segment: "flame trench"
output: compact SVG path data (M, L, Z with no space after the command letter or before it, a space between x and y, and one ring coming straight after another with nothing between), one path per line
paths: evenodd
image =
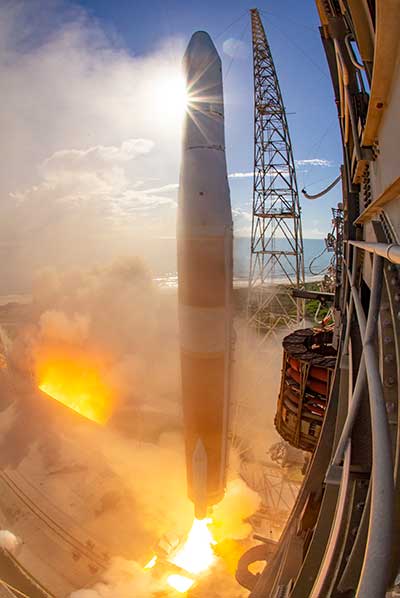
M99 424L105 424L111 415L113 406L113 398L111 389L104 380L100 364L86 355L58 355L54 353L41 359L37 368L38 386L45 394L85 417Z

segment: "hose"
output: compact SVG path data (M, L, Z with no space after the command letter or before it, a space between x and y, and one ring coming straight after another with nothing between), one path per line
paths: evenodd
M336 186L341 179L341 174L339 174L339 176L327 187L319 193L314 195L311 195L307 193L305 189L302 189L302 192L305 197L310 200L314 200L319 198L320 197L321 197L327 193Z

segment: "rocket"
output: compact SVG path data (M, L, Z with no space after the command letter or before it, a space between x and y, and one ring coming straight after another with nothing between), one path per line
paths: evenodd
M177 232L178 262L178 307L183 407L188 494L195 507L195 515L199 520L206 516L208 508L221 500L225 491L228 449L228 428L231 385L232 329L233 227L225 152L223 95L221 61L210 36L200 30L192 36L183 59L183 66L187 84L188 102L183 128L183 142L179 192Z

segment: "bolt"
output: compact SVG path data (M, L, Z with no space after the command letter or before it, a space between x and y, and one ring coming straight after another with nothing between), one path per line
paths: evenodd
M393 360L393 354L389 353L390 354L387 354L384 358L385 363L391 363Z
M389 318L385 318L382 322L383 326L386 327L390 325L391 325L391 319Z
M384 337L384 344L391 344L389 343L393 342L393 337L389 336L385 336L387 337Z

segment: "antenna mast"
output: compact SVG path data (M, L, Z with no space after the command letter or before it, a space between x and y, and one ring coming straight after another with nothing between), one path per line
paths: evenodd
M293 298L290 290L304 286L304 259L299 200L294 162L286 115L275 67L263 25L257 9L251 9L254 79L254 172L252 228L248 304L248 323L261 335L263 341L271 335L276 336L279 326L294 328L304 318L304 302Z

